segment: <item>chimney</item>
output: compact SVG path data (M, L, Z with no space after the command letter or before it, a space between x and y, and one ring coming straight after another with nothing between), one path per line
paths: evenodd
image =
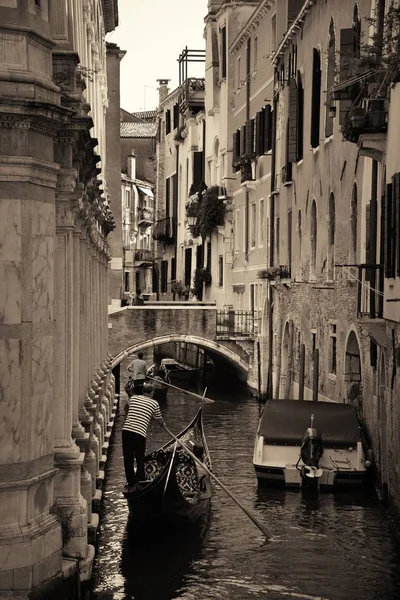
M170 79L158 79L159 87L158 86L159 96L159 105L168 95L169 91L168 84L170 81Z
M136 179L136 158L133 148L131 152L132 153L127 156L127 171L128 177L134 180Z

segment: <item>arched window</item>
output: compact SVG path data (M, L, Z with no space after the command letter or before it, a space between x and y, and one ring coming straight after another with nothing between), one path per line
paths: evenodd
M319 49L313 48L313 61L312 84L311 118L311 145L313 149L319 146L320 128L320 115L321 93L321 61Z
M328 219L329 217L328 226L328 279L331 280L334 278L335 251L335 200L334 195L335 194L331 193L329 198Z
M316 266L316 261L317 239L317 214L316 203L313 199L311 210L311 226L310 230L311 250L311 266L314 270Z
M351 263L356 263L357 259L357 239L358 217L358 208L357 204L358 200L357 195L357 185L358 184L354 183L352 193L350 209L350 218L351 240Z
M336 50L335 31L333 17L330 22L329 33L329 42L327 54L327 63L326 106L325 135L326 138L333 134L334 124L334 117L331 110L331 94L329 91L334 84L336 65L335 66L336 54Z

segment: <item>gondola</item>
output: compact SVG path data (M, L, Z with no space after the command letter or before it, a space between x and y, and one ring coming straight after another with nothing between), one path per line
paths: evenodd
M211 483L209 475L199 469L195 462L183 448L171 440L159 449L145 456L145 465L146 481L140 482L128 489L124 489L124 495L128 502L130 522L139 526L155 528L159 531L159 525L173 527L198 521L202 515L208 512L211 496ZM211 462L202 422L202 408L200 408L193 420L177 437L210 469Z

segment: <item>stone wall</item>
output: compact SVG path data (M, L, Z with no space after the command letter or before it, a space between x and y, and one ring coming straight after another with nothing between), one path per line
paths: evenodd
M62 598L62 583L69 580L77 596L79 583L90 579L98 519L93 512L101 496L102 469L114 410L114 391L107 346L107 275L109 256L107 235L113 226L113 219L97 178L100 157L94 152L99 143L89 135L94 126L84 94L84 77L78 67L79 58L72 44L73 24L67 22L67 2L55 0L50 13L47 0L38 3L17 0L3 3L0 9L0 58L2 65L0 80L0 276L1 284L0 299L0 597L17 598L35 597ZM94 97L101 97L104 80L96 80L98 85ZM95 119L99 125L102 114Z

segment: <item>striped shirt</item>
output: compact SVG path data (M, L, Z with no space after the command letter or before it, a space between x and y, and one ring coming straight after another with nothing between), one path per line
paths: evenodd
M122 430L130 431L141 435L145 438L147 435L147 430L152 417L162 419L162 416L158 402L147 396L133 396L129 400L129 404L128 413Z

